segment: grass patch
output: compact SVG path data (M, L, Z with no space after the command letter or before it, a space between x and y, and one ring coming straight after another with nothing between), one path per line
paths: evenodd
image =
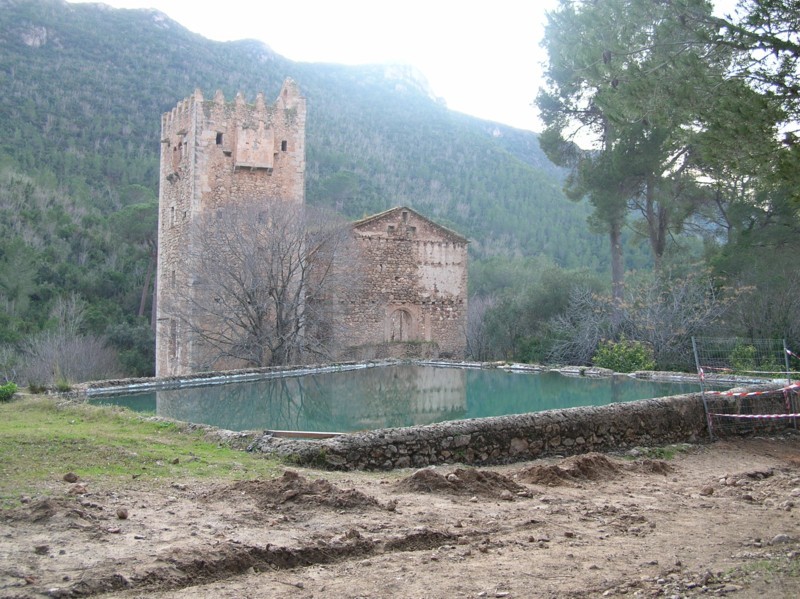
M769 582L784 579L788 577L795 578L800 577L800 559L784 556L775 556L758 560L729 571L728 575L734 578L743 578L747 580L751 580L759 578Z
M177 482L203 478L210 478L226 480L274 476L282 470L277 460L236 450L204 438L203 432L189 431L177 423L146 418L124 408L81 404L45 397L31 396L0 404L0 505L16 502L20 495L49 495L55 490L63 494L63 475L72 471L83 480L98 486L136 479L137 484L157 483L166 479Z
M632 452L628 452L625 457L631 459L650 458L648 459L670 460L674 459L676 455L680 454L687 453L692 449L693 445L684 443L675 444L657 447L637 447Z

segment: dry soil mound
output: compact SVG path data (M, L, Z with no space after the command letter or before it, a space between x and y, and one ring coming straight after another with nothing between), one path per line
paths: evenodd
M590 453L585 455L576 456L568 458L559 465L534 465L521 471L517 476L518 480L528 483L551 486L556 486L588 480L605 480L615 477L621 468L601 454Z
M286 470L281 477L271 480L240 481L230 486L227 492L235 494L245 494L255 498L259 507L269 508L287 504L330 507L336 509L357 509L378 506L378 501L372 497L354 489L342 489L323 478L310 481L294 471Z
M528 490L504 475L495 472L472 469L458 469L451 473L443 475L431 469L426 468L418 471L397 483L396 490L401 492L422 493L435 493L476 496L510 499L515 496L529 494Z

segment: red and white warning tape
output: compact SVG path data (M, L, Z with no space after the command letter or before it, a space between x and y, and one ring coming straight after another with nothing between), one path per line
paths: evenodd
M796 418L800 418L800 413L795 413L787 414L783 413L779 414L726 414L712 413L711 416L723 418L750 419L773 419Z
M717 391L706 391L705 393L709 395L736 397L748 397L769 394L773 394L777 392L784 392L796 389L800 389L800 382L796 382L785 387L763 391L743 392Z

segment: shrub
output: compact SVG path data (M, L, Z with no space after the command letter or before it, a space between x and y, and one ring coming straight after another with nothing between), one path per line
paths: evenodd
M747 374L756 371L756 348L752 345L737 344L735 348L731 351L730 360L731 366L735 373L740 374Z
M10 401L13 396L17 391L18 389L16 384L12 382L7 383L7 384L0 386L0 402L5 402Z
M78 382L112 378L118 375L119 369L116 352L106 344L105 339L96 336L82 335L74 335L61 331L44 331L26 340L22 345L23 365L19 370L19 377L28 384L61 385L70 381Z
M82 334L85 310L85 303L76 296L65 298L59 298L54 307L51 315L53 323L51 327L27 338L19 344L19 364L17 379L33 385L58 385L62 386L70 381L84 381L113 378L119 371L116 351L109 347L104 337Z
M64 379L57 380L55 385L57 391L62 393L71 391L72 387L68 380Z
M733 373L740 375L765 375L778 376L786 372L785 365L781 365L773 355L759 356L756 348L752 345L738 343L731 352L729 360Z
M592 359L593 365L610 369L616 372L631 372L639 370L652 370L656 367L652 349L643 343L626 339L622 337L619 342L609 341L603 341Z

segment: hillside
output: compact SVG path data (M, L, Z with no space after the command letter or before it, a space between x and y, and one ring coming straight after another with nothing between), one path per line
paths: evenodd
M273 99L286 76L297 80L308 100L307 155L307 202L329 205L353 219L403 203L471 238L471 263L498 256L545 257L566 268L584 267L604 272L607 262L606 240L587 231L588 206L564 200L558 171L541 152L535 134L450 111L432 96L423 77L408 67L392 65L348 66L291 62L259 41L213 42L191 32L157 11L113 9L100 4L69 4L60 0L0 0L0 335L0 341L17 341L47 324L56 298L74 295L88 303L80 321L85 330L110 336L119 349L149 345L135 314L149 314L148 284L153 265L161 115L198 88L210 96L219 88L230 99L239 91L251 102L260 90ZM486 73L487 84L499 85Z
M287 75L298 81L309 101L308 152L308 201L332 204L355 218L403 202L470 235L476 254L504 252L545 253L564 265L587 264L603 242L585 233L586 208L563 201L557 172L540 150L534 134L450 112L429 95L426 84L408 68L378 65L357 67L290 62L256 40L223 43L206 40L155 11L111 9L102 5L69 4L56 0L2 0L0 15L0 149L3 164L42 180L49 178L70 194L89 194L93 206L105 211L118 209L126 200L129 185L140 185L156 193L160 115L198 88L209 94L221 88L228 98L240 91L251 101L259 90L272 98Z

